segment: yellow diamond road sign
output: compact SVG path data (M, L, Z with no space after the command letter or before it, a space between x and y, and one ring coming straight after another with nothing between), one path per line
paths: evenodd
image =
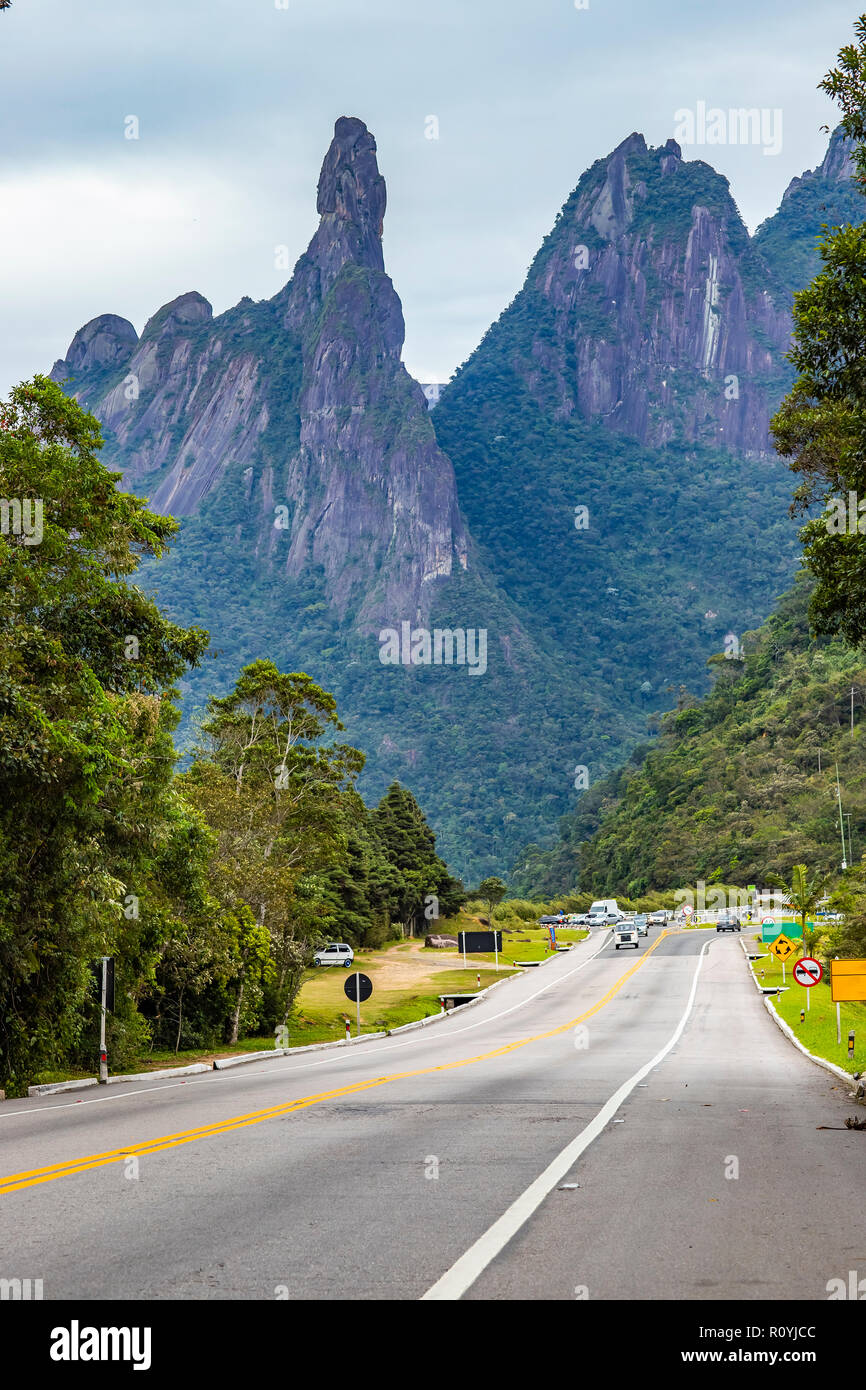
M769 951L776 955L779 960L783 962L787 960L797 949L796 945L783 933L782 933L769 945Z

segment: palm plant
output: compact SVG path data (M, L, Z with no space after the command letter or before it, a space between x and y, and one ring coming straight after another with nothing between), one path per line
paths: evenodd
M818 904L823 899L830 874L814 875L810 878L806 864L798 864L793 866L790 886L786 890L789 901L802 928L804 949L810 953L818 934L807 930L807 918L816 912Z

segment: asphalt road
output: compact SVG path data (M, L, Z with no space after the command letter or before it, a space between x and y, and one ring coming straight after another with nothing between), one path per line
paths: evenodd
M770 1020L747 972L739 937L690 931L642 939L639 951L615 951L595 938L498 989L480 1005L409 1035L177 1081L146 1082L0 1105L0 1277L42 1279L45 1299L455 1299L827 1299L827 1280L866 1268L866 1134L843 1129L854 1108L844 1085L798 1053Z

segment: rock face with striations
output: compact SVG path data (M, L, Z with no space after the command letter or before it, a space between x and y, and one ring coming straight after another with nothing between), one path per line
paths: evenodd
M633 134L583 176L533 263L520 297L505 315L517 316L523 307L527 329L515 365L534 394L545 398L562 418L575 413L658 447L670 441L716 443L754 454L769 452L767 422L777 402L780 365L789 332L787 303L755 253L724 178L700 161L685 162L675 141L650 150L641 135Z
M340 617L350 616L362 632L396 617L424 618L438 583L469 564L469 546L460 518L451 463L437 445L422 391L400 362L405 329L400 302L384 269L381 239L386 198L373 137L360 119L340 118L322 167L318 190L319 227L288 285L270 302L243 301L217 320L202 295L188 292L156 312L138 340L130 323L110 315L101 316L76 334L66 359L52 369L101 420L108 431L109 454L128 484L148 493L154 509L182 517L194 514L213 489L235 488L244 526L275 571L299 576L309 566L323 568L331 601Z

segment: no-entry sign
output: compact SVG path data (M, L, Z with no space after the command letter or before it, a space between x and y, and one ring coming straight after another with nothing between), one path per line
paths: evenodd
M793 972L795 981L805 987L809 988L820 982L823 972L820 962L813 958L803 957L796 962Z

